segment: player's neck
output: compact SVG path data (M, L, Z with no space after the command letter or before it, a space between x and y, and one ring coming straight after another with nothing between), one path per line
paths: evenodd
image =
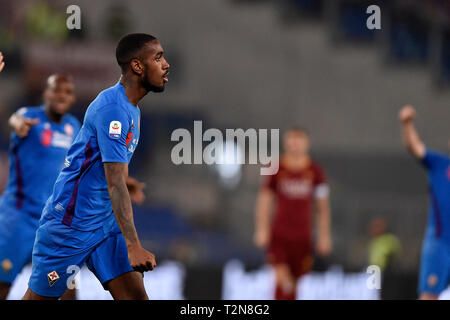
M63 115L57 114L50 111L48 107L46 107L45 110L45 112L50 121L56 123L60 123L62 121Z
M284 162L287 167L291 169L297 170L306 168L310 163L310 158L308 154L303 154L299 155L293 154L285 154L284 158Z
M130 103L137 107L138 102L149 92L139 84L138 79L130 77L126 75L121 75L119 82L123 85L125 89L125 93Z

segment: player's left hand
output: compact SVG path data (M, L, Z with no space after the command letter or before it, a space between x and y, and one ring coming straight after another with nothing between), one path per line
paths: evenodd
M143 203L145 200L145 195L143 191L147 184L139 182L136 178L128 177L126 182L130 196L131 200L135 203L139 205Z
M3 56L1 51L0 54L0 73L3 69L5 64L3 61Z
M332 244L330 236L319 236L317 244L317 253L321 256L328 256L331 252L332 248Z
M154 254L146 250L139 245L135 246L127 246L128 251L128 255L129 261L131 266L134 270L142 273L148 271L152 271L156 266L156 259Z

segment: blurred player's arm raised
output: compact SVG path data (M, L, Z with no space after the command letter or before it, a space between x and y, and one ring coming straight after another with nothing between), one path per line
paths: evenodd
M10 126L16 133L20 138L24 138L27 137L30 130L32 126L36 125L41 120L37 119L31 119L24 116L26 111L26 108L21 108L10 117L9 122L8 122Z
M402 129L403 141L407 149L417 158L422 159L425 157L426 149L425 145L421 140L417 131L414 124L414 120L416 115L415 109L411 106L405 106L400 110L399 115L399 119L402 125Z
M258 195L255 212L255 228L254 241L255 245L261 248L265 248L268 244L270 239L270 233L271 219L274 202L274 194L272 190L264 186L260 191Z
M132 205L126 182L128 175L128 164L124 163L104 163L106 179L108 184L108 188L114 213L118 224L126 241L130 263L135 270L142 272L152 270L156 265L155 256L143 248L138 238L134 223Z

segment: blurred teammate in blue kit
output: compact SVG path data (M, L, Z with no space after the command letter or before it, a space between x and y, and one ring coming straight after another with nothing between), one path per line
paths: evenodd
M416 115L414 108L410 106L406 106L400 110L399 116L402 126L404 143L413 156L415 156L427 170L429 182L430 202L429 217L422 249L421 260L421 265L419 279L419 298L425 300L432 300L437 299L450 283L450 157L446 154L435 152L425 147L416 130L414 124L414 119Z
M69 148L80 129L80 124L76 118L67 113L75 100L75 89L72 79L65 75L53 75L48 78L46 88L44 92L44 105L36 107L23 107L11 116L9 123L12 129L9 152L9 180L5 191L0 200L0 299L6 299L12 283L26 264L30 262L36 232L44 205L53 190L53 186L59 173L63 166L65 157ZM65 298L74 298L74 291L67 294Z
M80 267L85 263L115 299L148 299L143 282L143 272L151 270L156 266L156 257L141 246L134 224L130 194L126 184L128 176L128 165L138 144L141 124L138 103L149 92L162 92L168 80L169 66L164 57L164 52L158 40L150 34L128 34L120 40L116 49L116 59L121 69L122 75L116 85L101 92L87 109L82 128L69 150L64 167L55 184L53 192L45 206L37 233L33 251L32 272L29 282L29 287L23 298L29 300L57 299L68 289L74 266Z

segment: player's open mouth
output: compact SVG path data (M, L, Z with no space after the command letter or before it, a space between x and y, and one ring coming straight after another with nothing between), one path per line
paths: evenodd
M168 82L168 78L169 72L168 72L163 76L163 80L166 84Z

